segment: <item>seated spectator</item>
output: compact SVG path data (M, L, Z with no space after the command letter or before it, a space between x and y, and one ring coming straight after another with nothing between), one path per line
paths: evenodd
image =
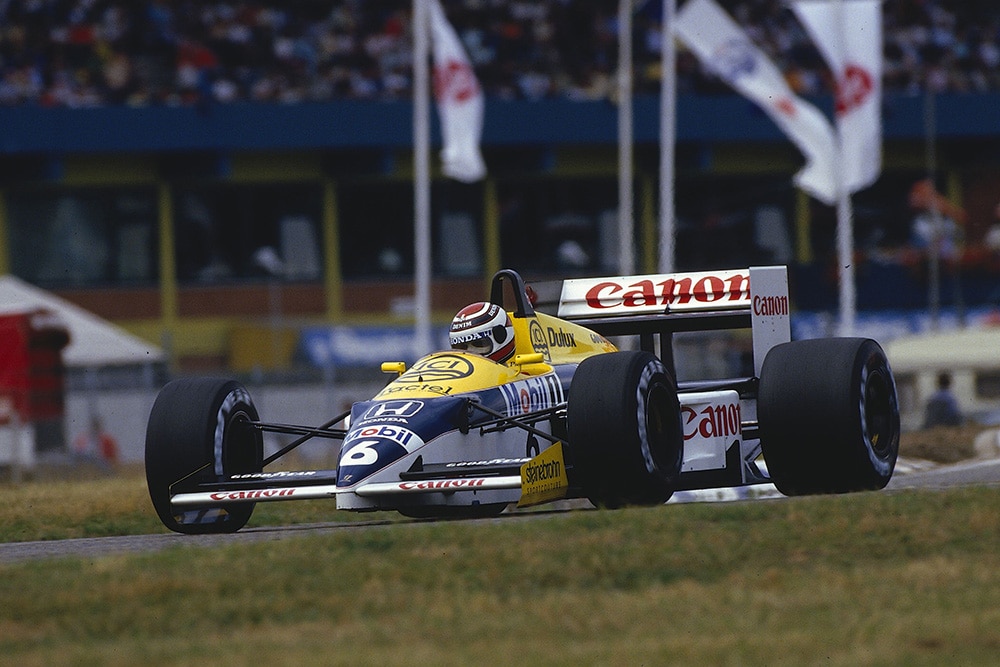
M947 373L940 373L937 379L937 389L928 400L925 409L924 429L936 426L958 426L962 424L963 418L956 399L951 390L951 376Z
M913 221L911 239L914 246L929 257L936 247L938 256L950 270L954 270L960 258L963 232L966 216L964 209L951 203L944 195L937 191L931 179L922 179L913 184L909 196L909 204L916 214Z

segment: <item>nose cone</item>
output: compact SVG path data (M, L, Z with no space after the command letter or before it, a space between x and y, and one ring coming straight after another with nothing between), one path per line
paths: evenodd
M444 433L456 429L466 401L460 398L441 397L434 399L403 399L377 400L355 404L352 410L351 427L341 447L338 469L338 487L353 486L421 448L427 443Z
M393 424L374 424L353 429L345 439L341 449L338 470L338 486L351 486L403 457L407 454L423 446L424 442L418 435L408 428Z

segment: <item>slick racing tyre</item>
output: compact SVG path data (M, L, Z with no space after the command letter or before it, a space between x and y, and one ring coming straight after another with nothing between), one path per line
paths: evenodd
M176 510L170 506L171 486L180 481L186 486L200 482L219 481L233 474L259 472L262 468L263 445L261 432L249 424L260 419L246 388L235 382L222 379L199 378L176 380L163 387L154 403L148 423L145 446L145 464L148 489L156 513L167 528L180 533L195 534L235 532L246 524L254 509L253 503L236 503L232 505Z
M876 341L859 338L834 338L796 341L779 345L767 352L761 371L758 401L758 418L762 452L773 483L785 495L849 492L884 488L891 477L898 453L900 432L898 404L894 380L885 354Z
M672 494L680 473L683 455L683 438L679 404L675 380L657 357L647 352L623 351L589 357L580 364L574 375L568 399L567 414L568 441L571 449L575 481L595 506L614 508L629 505L652 505L664 503Z

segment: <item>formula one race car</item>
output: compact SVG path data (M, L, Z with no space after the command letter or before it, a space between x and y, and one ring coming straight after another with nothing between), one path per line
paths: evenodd
M412 517L471 517L496 515L514 504L522 507L565 498L585 498L600 507L661 504L677 490L735 487L772 482L785 495L850 492L884 487L891 477L898 453L900 427L895 383L884 350L871 339L843 338L790 341L788 286L785 267L756 267L742 270L569 280L528 289L517 272L502 269L493 279L489 303L505 310L510 326L495 330L510 359L502 363L470 351L474 335L452 334L453 350L430 353L408 368L401 362L387 362L381 369L396 376L376 396L315 427L262 421L247 390L236 381L204 378L174 380L161 390L151 411L146 438L146 475L153 506L166 527L181 533L230 532L245 526L257 502L335 497L339 510L393 510ZM672 338L675 332L749 328L753 347L753 375L722 380L675 382ZM306 439L332 439L340 449L337 470L284 470L271 465ZM263 457L264 431L299 436L271 456ZM622 337L637 349L620 350L606 337ZM542 312L547 293L556 316Z

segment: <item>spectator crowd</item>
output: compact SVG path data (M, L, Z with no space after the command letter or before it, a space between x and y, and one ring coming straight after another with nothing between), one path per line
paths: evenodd
M411 0L89 0L0 0L0 105L83 107L114 105L184 105L243 101L288 103L345 99L390 100L410 97L412 61ZM617 2L612 0L441 0L448 17L460 35L487 96L511 99L565 98L579 100L612 98L618 46ZM884 0L883 9L885 92L921 95L922 91L972 93L1000 91L1000 5L994 0ZM783 0L719 0L781 69L796 91L807 95L829 92L829 73L811 41ZM662 1L648 0L638 5L633 23L634 88L639 94L659 91ZM693 55L681 49L678 54L678 89L682 92L727 92L727 88L702 68Z

